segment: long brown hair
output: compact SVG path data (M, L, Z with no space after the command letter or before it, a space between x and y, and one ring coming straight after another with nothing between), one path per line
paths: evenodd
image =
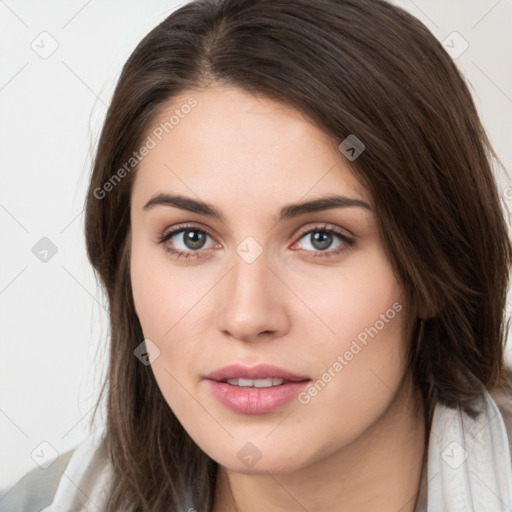
M465 80L440 43L422 23L402 9L380 0L196 0L176 10L142 40L123 67L100 137L86 201L85 231L88 256L108 295L111 333L110 360L100 398L107 389L107 448L115 473L108 511L211 510L216 485L217 463L199 449L166 403L151 371L134 356L134 351L144 338L134 307L129 272L130 244L130 195L136 168L118 172L141 144L155 118L176 95L216 84L234 86L292 105L340 142L352 133L365 144L365 151L349 165L372 194L385 248L406 293L409 331L409 364L424 399L427 430L436 404L461 405L467 413L476 414L471 404L482 392L481 385L490 390L508 382L504 364L504 347L508 326L504 318L511 252L506 223L491 166L491 157L499 161L484 131ZM431 312L420 323L419 310Z

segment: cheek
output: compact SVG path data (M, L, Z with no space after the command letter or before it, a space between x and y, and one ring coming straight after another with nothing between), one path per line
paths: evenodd
M370 250L360 251L352 256L345 266L325 268L320 268L309 276L299 278L289 275L290 282L295 279L294 290L313 314L309 314L299 321L303 324L301 329L305 329L313 349L319 353L342 353L350 347L352 341L358 337L363 342L378 330L380 338L401 338L401 321L403 316L402 291L389 262L380 248L375 246Z
M144 242L138 243L136 237L132 249L130 273L131 277L133 298L136 311L145 339L149 339L159 348L160 354L151 364L152 370L166 400L170 398L180 400L180 384L188 386L186 382L189 375L195 375L193 364L199 359L201 351L200 340L200 330L203 324L200 317L203 313L204 304L200 301L212 284L195 278L192 284L186 272L174 269L168 260L165 251L159 247L152 247Z
M402 291L390 265L382 251L367 251L350 267L350 271L344 272L331 281L324 283L322 297L309 293L322 324L311 329L309 338L311 342L309 356L314 367L319 369L314 382L306 391L299 401L309 410L321 415L323 411L332 411L326 415L335 421L334 425L328 421L329 427L336 429L336 422L342 415L344 427L355 435L362 426L370 424L387 406L394 393L399 386L405 370L405 310L402 299ZM318 331L318 336L314 336L314 330Z
M181 322L186 319L187 312L198 299L199 290L189 282L183 279L184 273L174 272L167 255L160 246L152 247L149 243L139 242L135 239L132 249L130 270L134 305L145 336L155 340L158 344L171 337L173 333Z
M150 333L150 328L158 324L158 319L160 317L160 307L163 297L161 288L155 286L158 282L157 277L153 263L149 258L150 255L148 250L139 239L138 230L134 228L134 233L132 236L132 241L130 263L130 275L134 306L145 336L151 338Z
M187 314L195 300L186 293L187 288L181 289L181 285L169 272L169 266L160 264L155 252L140 246L132 252L131 265L132 292L136 311L145 339L149 339L158 347L159 355L152 362L150 366L164 399L176 415L181 418L190 414L199 415L200 411L194 409L194 403L186 389L190 387L186 380L192 372L191 365L198 358L199 352L192 340L198 338L193 331L196 326L187 322Z
M324 439L323 446L318 450L325 455L343 446L347 446L360 436L382 417L392 402L401 386L406 369L405 349L403 323L403 309L400 304L386 302L383 309L377 307L374 312L388 311L387 323L379 318L375 320L371 314L363 315L356 319L347 316L345 324L351 324L349 332L345 332L342 322L337 323L337 334L332 343L326 344L309 354L310 360L319 371L307 389L298 397L299 409L296 417L303 419L304 437L312 436L316 439ZM315 418L310 423L307 418Z

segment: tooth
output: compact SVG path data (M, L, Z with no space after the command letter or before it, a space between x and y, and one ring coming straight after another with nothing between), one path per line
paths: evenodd
M244 387L255 387L259 388L275 386L281 385L285 380L278 378L254 379L237 378L227 379L226 382L232 385Z
M258 388L269 387L273 386L272 385L272 378L268 378L264 379L256 379L253 381L254 383L253 385Z

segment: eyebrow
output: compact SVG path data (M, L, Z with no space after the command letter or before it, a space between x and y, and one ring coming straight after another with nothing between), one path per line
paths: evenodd
M280 211L278 215L274 220L278 222L296 217L303 214L337 208L358 207L371 211L372 207L361 199L338 195L329 196L305 202L286 205ZM161 205L174 207L216 219L225 222L225 217L223 213L212 205L205 202L180 195L173 195L164 193L160 193L152 198L143 206L143 210L147 211L157 205Z

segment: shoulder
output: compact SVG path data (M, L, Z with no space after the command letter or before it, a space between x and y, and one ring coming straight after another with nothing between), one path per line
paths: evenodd
M46 469L39 467L31 470L21 477L13 487L9 489L2 489L0 497L0 512L33 512L38 511L47 506L52 502L60 480L65 469L68 464L75 449L72 449L60 455L54 463Z
M80 510L89 510L88 501L95 497L99 499L105 495L105 485L108 481L109 470L110 466L107 457L103 429L99 429L88 436L74 448L60 455L55 462L46 469L37 467L27 473L9 490L2 490L0 496L0 512L46 512Z
M505 427L509 443L509 448L512 459L512 391L507 391L502 389L498 389L490 392L491 396L498 408Z
M431 510L476 510L475 504L478 510L503 510L504 505L512 508L512 394L510 390L496 389L489 391L482 387L482 393L478 399L477 415L470 415L460 407L450 407L437 402L434 412L429 439L427 461L422 477L422 484L416 512Z

